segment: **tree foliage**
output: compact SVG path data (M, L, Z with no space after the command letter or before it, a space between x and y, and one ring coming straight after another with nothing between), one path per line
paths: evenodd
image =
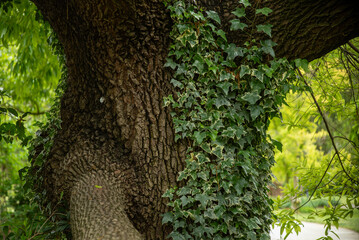
M284 144L283 152L277 155L278 164L272 169L276 175L285 174L288 179L292 178L289 185L284 186L284 198L276 201L277 207L289 200L303 196L309 196L308 201L299 206L295 205L293 210L282 210L277 217L282 220L282 227L288 231L298 230L300 222L295 220L293 213L306 205L310 199L330 199L322 212L313 208L311 217L317 215L323 215L326 226L323 239L330 239L328 233L333 231L332 226L338 227L339 221L352 216L359 206L358 181L356 177L358 173L358 106L358 63L357 39L321 58L312 62L306 72L300 75L309 90L292 97L289 106L283 109L283 125L276 121L272 123L272 134L282 140ZM293 176L300 180L297 184L293 185ZM293 144L301 147L292 148ZM302 139L298 136L308 136ZM308 144L302 144L304 139ZM279 178L282 183L287 182ZM288 126L288 131L283 129ZM291 143L287 142L292 139Z
M26 147L37 131L41 121L45 120L51 105L51 101L55 96L54 89L58 82L61 72L61 56L54 47L56 40L48 23L44 21L34 4L28 1L8 1L0 3L0 105L0 167L1 171L0 186L0 235L7 239L42 239L46 236L56 237L51 232L55 229L51 219L43 215L40 208L34 201L34 197L29 187L20 180L18 171L29 165L27 158L28 151Z

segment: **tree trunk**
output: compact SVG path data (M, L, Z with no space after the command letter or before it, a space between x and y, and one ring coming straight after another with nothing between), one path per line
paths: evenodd
M162 1L70 0L61 1L51 0L33 0L52 26L64 48L68 73L67 88L61 102L62 130L58 133L42 174L44 178L44 188L50 201L57 202L62 191L70 207L72 235L74 239L164 239L171 229L161 225L161 214L167 211L166 202L161 196L169 187L177 185L176 178L179 171L184 168L184 158L188 142L175 142L170 110L163 107L163 97L172 93L172 88L169 82L171 75L163 66L168 53L171 22ZM279 56L313 58L318 57L359 34L359 21L358 12L349 2L343 4L339 1L303 1L266 2L275 11L270 19L274 27L273 34L278 43L277 52ZM217 10L223 19L224 29L228 28L228 22L231 18L230 12L238 6L238 1L230 0L216 1L196 1L205 8ZM240 33L231 33L230 38L235 42L242 42ZM299 5L305 6L303 13L294 7ZM336 23L335 27L328 29L331 23ZM318 9L323 11L313 16ZM320 8L320 4L326 7Z

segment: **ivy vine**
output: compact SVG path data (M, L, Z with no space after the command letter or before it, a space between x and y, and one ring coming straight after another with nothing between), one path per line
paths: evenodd
M46 191L43 190L43 180L42 171L50 152L56 135L61 128L61 122L62 122L60 114L61 100L66 88L67 70L65 63L65 56L63 50L63 48L54 32L48 39L48 43L52 48L54 52L57 56L62 66L62 74L55 91L55 98L50 110L46 114L47 122L37 122L35 125L39 127L35 137L30 140L28 149L29 153L28 159L31 165L23 168L19 171L20 179L26 181L23 187L25 192L31 200L34 200L39 206L43 213L47 215L51 221L44 232L44 237L51 239L57 238L65 233L69 234L70 230L69 221L69 213L64 202L61 197L56 206L52 205Z
M166 5L173 21L172 40L166 66L172 69L174 73L171 82L177 91L175 96L171 95L165 98L165 105L173 108L172 116L175 128L176 140L185 138L191 140L192 145L188 150L185 169L179 174L178 181L184 181L184 187L169 189L163 197L169 198L169 205L172 210L163 215L163 224L172 224L173 230L168 237L175 240L180 239L269 239L269 228L271 221L272 200L267 196L271 175L270 167L274 164L274 147L281 148L281 144L270 137L266 132L271 118L280 116L279 108L285 101L285 95L293 88L294 68L286 59L276 59L273 48L275 44L271 39L271 24L257 25L245 16L249 8L254 8L248 0L241 0L237 9L232 12L234 18L231 22L231 31L242 31L248 35L248 41L240 47L228 41L226 34L221 28L221 19L215 11L204 11L196 6L196 2L190 3L183 1L167 1ZM272 12L269 8L254 9L256 15L267 15ZM264 38L260 40L253 38L255 32L259 32Z

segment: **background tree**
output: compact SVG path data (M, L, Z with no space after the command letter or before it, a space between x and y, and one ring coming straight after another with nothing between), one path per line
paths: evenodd
M24 188L20 180L18 171L27 165L27 158L28 152L25 147L38 128L36 122L44 121L51 106L51 101L55 96L55 89L61 74L60 59L54 54L50 45L54 38L51 28L48 23L44 21L34 4L28 1L1 2L0 15L0 112L0 220L1 237L13 239L29 239L36 234L42 237L39 232L48 232L50 220L40 214L41 210L29 197L33 196L28 189Z
M34 1L53 28L64 48L68 72L67 87L61 102L61 129L56 133L49 128L41 133L42 140L32 154L38 160L33 162L34 168L39 174L39 181L34 183L45 206L51 202L50 210L62 198L66 207L70 204L72 231L75 237L79 239L97 235L109 239L114 236L121 236L134 239L142 235L148 239L164 238L168 231L161 224L161 214L167 210L166 201L160 197L168 187L176 184L177 173L184 167L185 152L190 143L183 141L175 142L170 110L163 108L162 99L175 91L170 84L171 72L163 67L170 43L169 34L172 23L161 1L140 1L132 2L104 1L100 3L95 1ZM322 55L358 35L358 12L355 3L338 1L305 1L281 3L266 1L257 7L267 6L274 10L270 17L256 19L255 24L269 20L274 27L272 32L274 39L278 44L276 51L277 55L294 59L299 57L311 60ZM229 29L230 12L238 6L237 1L196 1L200 7L219 12L225 31ZM239 44L245 42L239 31L228 34L229 40ZM49 150L49 139L53 144ZM50 151L48 155L40 151ZM35 173L30 171L30 176Z

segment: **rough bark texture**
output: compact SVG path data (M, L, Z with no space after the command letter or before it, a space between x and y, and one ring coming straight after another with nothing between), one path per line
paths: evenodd
M169 83L170 73L163 67L170 41L171 22L162 1L106 0L33 0L53 27L64 47L68 71L67 90L62 99L61 114L62 128L57 137L43 172L44 186L50 199L56 202L61 192L70 204L72 233L75 239L163 239L169 230L161 225L161 214L166 211L166 202L160 197L168 187L176 184L177 173L184 167L184 159L187 143L174 141L174 134L169 109L163 108L163 97L171 93L172 89ZM268 20L274 25L273 35L278 44L277 55L292 58L302 57L311 60L337 47L352 38L359 35L359 21L358 10L352 1L308 1L304 0L292 1L273 1L264 3L275 11ZM224 28L228 30L228 22L232 17L229 12L238 6L238 1L231 0L198 1L197 3L209 9L214 9L219 12L224 22ZM245 40L238 31L230 34L230 40L240 43ZM257 19L258 23L267 19Z

